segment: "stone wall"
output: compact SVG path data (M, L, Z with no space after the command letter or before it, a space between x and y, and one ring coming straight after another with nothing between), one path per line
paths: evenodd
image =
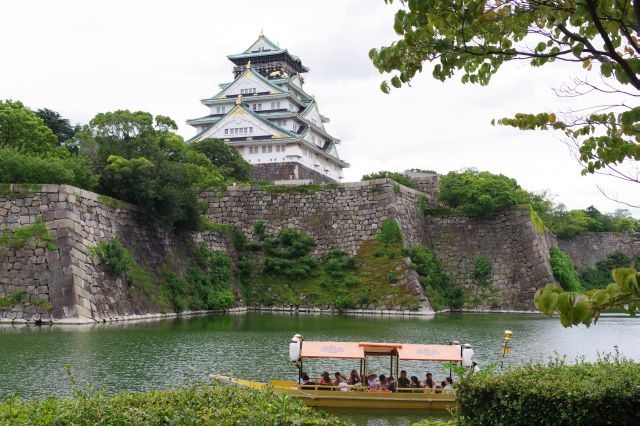
M616 251L619 251L632 258L640 255L640 238L635 238L615 233L599 233L595 234L579 235L568 240L557 240L558 247L571 257L578 271L581 271L588 267L594 267L597 262L604 259L610 254Z
M0 319L10 320L79 322L109 320L142 315L157 314L157 308L147 295L140 294L130 287L124 279L114 279L106 275L89 249L116 236L137 257L136 261L151 271L158 270L164 265L177 270L188 267L188 261L177 255L184 251L185 240L158 228L142 226L136 219L137 207L66 185L44 185L37 189L13 185L7 193L0 194L0 227L5 233L33 223L41 217L57 247L56 251L47 251L32 241L19 248L0 248L0 298L20 292L24 295L20 302L0 310ZM228 251L228 245L224 236L204 236L199 239L210 241L212 248Z
M527 310L533 309L533 295L537 289L554 280L549 261L549 246L555 244L555 237L551 234L541 234L536 231L531 220L529 208L518 207L505 210L490 218L473 218L458 214L439 216L430 216L426 217L427 237L427 245L434 250L445 271L453 280L455 284L464 286L468 295L466 303L467 307L481 309L504 309ZM474 277L475 261L480 256L486 256L492 262L492 273L486 284L481 284Z
M437 195L439 191L439 177L436 173L432 175L427 175L412 177L411 179L416 185L417 190L430 195L434 202L428 206L430 207L435 207L435 200L437 199Z
M257 182L264 181L269 182L294 180L309 180L314 183L330 183L335 181L327 176L296 162L285 162L283 163L265 163L252 165L251 177L253 181Z

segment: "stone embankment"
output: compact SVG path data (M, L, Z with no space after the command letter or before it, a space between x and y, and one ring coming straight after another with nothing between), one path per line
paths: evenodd
M634 238L627 235L615 233L596 233L592 234L579 235L567 240L557 240L558 247L571 257L578 271L581 271L589 267L594 267L597 262L604 259L610 254L617 251L623 253L632 258L640 255L640 238Z

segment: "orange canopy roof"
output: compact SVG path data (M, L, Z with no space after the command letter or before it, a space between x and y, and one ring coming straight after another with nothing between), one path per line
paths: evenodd
M394 350L398 351L399 359L406 360L445 361L462 361L460 345L434 345L412 344L386 343L360 342L341 342L319 341L303 341L302 345L301 354L301 358L339 358L362 359L365 357L365 353L373 355L390 355Z
M412 344L403 344L399 350L399 359L404 360L417 360L440 361L462 361L460 345L434 345Z
M301 356L303 358L349 358L360 359L364 358L364 349L356 343L350 342L311 341L302 341Z

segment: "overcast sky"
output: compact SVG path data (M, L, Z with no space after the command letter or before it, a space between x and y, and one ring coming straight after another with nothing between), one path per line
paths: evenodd
M315 95L322 114L329 117L328 131L342 140L339 155L352 165L345 173L345 181L358 181L363 174L383 169L397 171L413 168L433 169L441 173L471 167L515 177L524 188L537 191L547 189L570 208L582 208L592 205L609 212L621 206L605 199L596 189L596 184L625 200L640 203L637 184L624 184L606 177L585 177L558 135L490 126L490 120L519 113L567 109L568 104L551 90L584 71L572 65L552 64L537 70L524 63L506 65L487 87L462 85L457 77L444 83L434 80L427 70L408 86L386 95L378 90L382 77L368 60L368 49L388 44L397 38L392 29L394 9L382 0L253 1L187 0L176 1L0 0L0 98L20 100L33 109L44 107L56 110L73 122L85 123L97 113L118 109L143 110L172 117L180 126L179 133L187 138L195 133L184 121L207 114L207 109L198 101L217 92L219 83L232 81L232 65L225 55L242 52L256 39L262 28L268 37L301 58L311 71L305 76L307 92Z

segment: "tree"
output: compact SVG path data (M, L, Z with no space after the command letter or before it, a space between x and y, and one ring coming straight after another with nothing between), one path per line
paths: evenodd
M576 147L579 160L583 165L582 173L606 173L625 180L640 182L640 175L637 166L627 170L620 167L622 161L640 161L640 109L634 100L640 93L640 42L638 35L640 24L640 1L620 0L602 1L592 0L421 0L401 1L403 7L395 14L394 29L402 38L388 46L370 50L369 56L380 72L398 72L390 80L391 86L398 88L410 82L417 73L422 71L424 62L434 62L432 77L443 81L461 72L461 81L486 85L505 62L517 60L529 61L532 66L539 67L555 61L570 62L591 72L595 65L601 82L595 83L586 79L577 79L557 91L562 96L578 96L593 92L612 95L613 99L609 104L569 112L558 119L556 113L520 114L499 120L498 124L529 130L561 130ZM381 86L382 92L390 92L389 82L384 81Z
M34 112L25 107L20 101L15 101L7 100L5 101L0 101L0 147L10 147L24 153L39 154L48 153L55 149L57 143L57 139L55 135Z
M251 166L236 149L217 139L207 138L191 144L191 146L194 151L204 154L226 179L239 182L246 182L251 180Z
M139 111L118 110L118 111L97 114L78 134L81 152L91 155L100 176L99 192L139 205L144 219L167 228L183 231L199 229L201 208L198 200L198 193L208 187L221 188L224 184L223 178L205 155L191 149L175 131L177 127L174 121L164 116L153 117L150 113Z
M592 323L596 323L603 311L614 310L622 310L635 318L637 310L640 305L640 273L634 268L619 268L612 271L613 282L603 289L592 289L584 293L563 290L557 283L551 283L536 292L534 299L535 306L542 312L549 316L558 313L562 325L566 327L583 324L589 327Z
M498 209L528 202L527 193L521 189L516 180L502 175L496 175L486 171L482 172L471 169L458 172L450 172L440 179L440 190L438 196L440 202L451 208L457 208L467 214L475 216L487 216L495 213Z
M62 117L58 112L45 108L36 110L35 114L43 120L44 125L51 129L58 139L58 145L62 145L73 137L76 131L80 129L80 125L71 126L69 120Z

